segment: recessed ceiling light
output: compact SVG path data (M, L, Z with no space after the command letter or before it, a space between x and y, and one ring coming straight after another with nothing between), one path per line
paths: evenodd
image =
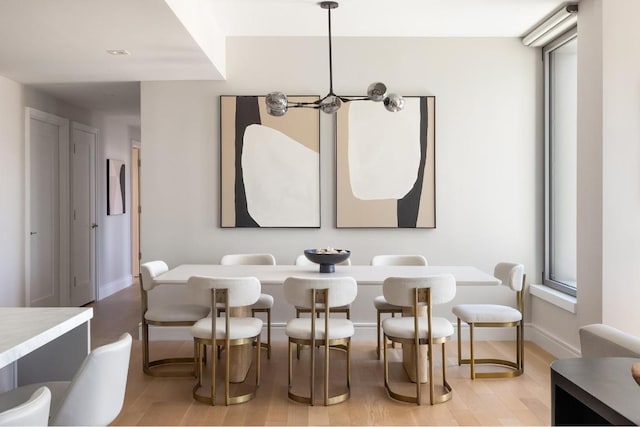
M130 55L130 52L124 49L108 49L110 50L106 50L106 51L108 54L116 56L121 55Z

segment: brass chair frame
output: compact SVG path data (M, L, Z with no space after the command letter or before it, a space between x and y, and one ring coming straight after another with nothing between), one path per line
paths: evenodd
M266 254L232 254L223 256L221 260L221 264L226 265L239 265L246 264L246 262L254 263L256 259L264 258L263 261L256 265L276 265L275 257L273 255L265 253ZM267 350L267 359L271 358L271 308L251 308L252 318L258 313L267 313L267 342L262 342L261 346ZM241 257L246 256L253 261L250 261L243 261ZM218 313L223 313L225 309L221 309ZM270 259L268 263L264 260Z
M203 362L206 352L206 346L210 345L212 353L221 347L226 348L225 366L225 405L244 403L254 398L260 383L261 366L260 359L261 346L260 341L260 334L254 337L231 340L229 327L230 323L228 296L228 289L211 289L212 329L211 339L206 339L194 337L194 342L196 349L195 355L196 375L197 380L192 392L193 398L200 402L215 406L216 396L216 381L217 361L215 355L211 353L211 384L209 397L198 393L202 385ZM255 370L256 374L255 387L251 392L234 396L230 396L230 346L252 344L256 341L256 366ZM219 312L218 304L224 304L226 327L224 340L216 339L216 328Z
M350 396L351 386L351 338L329 339L329 316L332 311L327 304L329 300L329 289L311 289L311 339L303 339L289 338L288 343L288 397L296 402L314 405L315 375L315 347L324 346L324 387L323 402L325 406L337 404L347 400ZM298 350L302 346L310 346L311 350L310 361L309 396L304 396L293 393L292 388L293 367L292 344L296 344ZM347 360L346 379L346 391L329 396L329 380L330 350L346 351ZM325 340L319 340L315 339L315 326L321 312L324 313L325 331ZM321 311L317 310L317 304L324 304L324 310Z
M409 339L405 338L391 336L385 333L383 339L396 343L404 344L411 347L414 352L414 359L416 374L416 396L405 395L392 390L389 381L389 370L388 347L385 342L384 348L384 377L385 387L390 396L397 400L409 403L415 403L421 406L422 398L420 376L420 345L427 345L428 349L428 372L429 394L430 404L441 403L450 400L452 396L452 388L447 381L446 374L446 349L445 344L448 340L448 337L433 339L432 334L432 313L431 292L431 288L414 288L413 316L414 320L414 337ZM442 363L443 393L435 394L433 355L433 344L441 344ZM418 326L419 322L418 307L420 303L426 304L426 315L428 326L427 338L420 338Z
M372 258L371 265L428 265L427 259L420 255L377 255ZM381 319L381 314L391 314L391 317L395 317L396 314L402 314L403 308L395 305L392 309L391 307L384 309L376 309L377 315L377 344L376 351L377 359L380 360L381 354L381 338L382 334ZM418 262L418 256L424 261L424 264ZM392 344L393 348L396 344ZM377 258L380 261L376 261Z
M377 315L377 346L376 351L377 359L380 360L381 354L381 340L382 332L381 334L382 327L381 320L382 322L381 315L384 314L391 314L391 317L395 317L396 314L402 314L402 307L393 307L395 308L383 309L376 309Z
M524 371L524 294L526 274L523 274L522 285L522 289L516 292L516 305L522 316L520 321L512 322L477 322L467 323L469 327L470 343L470 351L469 358L462 358L461 331L461 319L457 318L458 350L458 365L466 364L470 365L470 373L471 379L480 378L507 378L516 377L522 375ZM516 362L497 358L475 358L474 349L474 327L516 327ZM504 371L476 372L475 365L495 365L510 368L510 370Z
M162 322L146 320L145 315L148 308L148 297L147 292L143 289L141 284L142 297L141 295L142 315L141 327L142 331L142 352L143 372L148 375L159 377L195 377L195 369L187 371L170 371L153 369L158 367L179 364L193 364L195 360L191 357L175 357L150 360L149 337L149 326L192 326L196 321L166 321ZM194 344L194 355L196 349ZM142 282L142 278L139 280Z
M193 365L194 361L194 357L175 357L150 360L149 335L149 326L171 326L176 327L187 326L191 326L196 323L199 319L191 321L154 321L146 319L145 315L148 309L148 291L144 289L142 270L140 276L141 304L141 321L142 343L142 358L143 372L148 375L158 377L195 377L195 368L188 371L178 371L160 370L156 368L165 366L187 364ZM196 350L194 344L194 355Z

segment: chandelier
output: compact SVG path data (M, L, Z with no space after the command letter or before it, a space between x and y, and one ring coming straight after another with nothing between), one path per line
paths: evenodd
M335 113L341 107L342 103L346 103L352 101L366 101L382 102L386 109L391 112L396 112L402 110L404 106L404 98L394 93L387 94L387 89L385 84L380 82L375 82L369 85L366 97L357 97L336 95L333 91L332 50L331 21L331 10L338 7L338 2L332 1L321 1L320 5L322 9L327 9L328 13L329 64L329 93L319 100L312 102L290 102L285 94L281 92L272 92L267 95L265 100L267 111L271 116L284 116L289 108L310 108L319 109L323 112L328 114Z

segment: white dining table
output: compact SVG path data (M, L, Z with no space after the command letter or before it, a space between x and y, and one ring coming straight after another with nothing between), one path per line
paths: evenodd
M204 276L233 277L252 276L258 278L262 285L281 285L287 277L295 276L302 277L341 277L346 276L353 277L359 285L381 285L387 277L416 277L443 274L451 274L455 277L457 286L500 285L500 280L491 275L471 266L402 266L336 265L334 273L319 273L319 266L267 265L228 265L206 264L182 264L156 277L155 282L159 284L185 284L191 276L200 275Z
M475 267L469 266L398 266L336 265L334 273L319 273L319 265L296 266L292 265L230 265L208 264L182 264L156 277L155 281L159 288L165 287L163 303L184 299L184 287L190 276L233 277L254 276L260 281L264 292L272 294L277 302L271 312L286 312L281 286L287 277L295 276L300 277L353 277L358 284L358 297L352 307L352 319L359 312L375 312L372 302L375 295L381 294L381 285L387 277L418 277L443 274L451 274L455 277L457 286L496 286L501 283L499 279ZM404 366L411 380L415 382L415 373L409 368L413 363L410 358L413 352L403 351ZM246 363L244 366L236 366L231 370L236 382L243 379L249 367ZM247 353L250 349L238 349L239 354L234 357L238 360L250 361L251 357ZM426 382L426 348L422 363L425 367L422 371L421 382ZM151 307L154 303L156 296L150 294L149 303ZM273 317L278 320L277 313Z

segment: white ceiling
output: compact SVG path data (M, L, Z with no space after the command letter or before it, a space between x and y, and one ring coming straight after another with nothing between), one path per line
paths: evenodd
M139 81L160 80L214 80L224 75L224 36L327 36L327 11L320 8L317 0L0 0L0 75L22 83L32 85L77 106L111 112L139 110ZM334 36L403 37L520 37L566 1L561 0L341 0L339 8L332 11L332 30ZM106 53L107 49L127 49L132 55L113 56Z

